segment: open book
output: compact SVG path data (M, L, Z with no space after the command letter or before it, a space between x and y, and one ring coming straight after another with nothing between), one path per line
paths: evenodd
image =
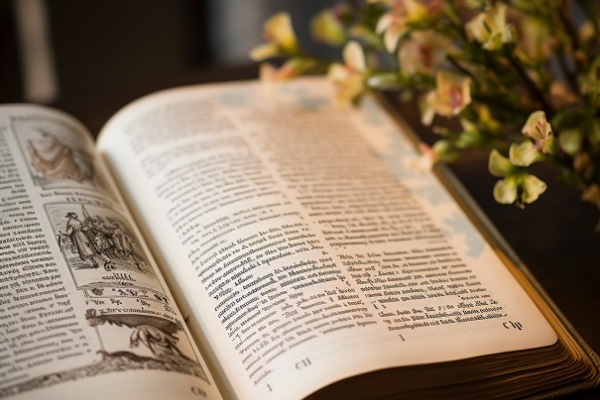
M418 159L409 129L388 115L376 98L368 98L359 109L343 109L334 105L332 87L322 78L306 78L271 86L252 81L181 88L150 95L123 109L106 124L96 144L83 126L65 113L39 106L13 105L0 107L0 398L87 399L238 399L499 398L555 395L593 387L599 383L598 359L551 305L520 263L484 223L442 168L436 173L420 173L412 166Z

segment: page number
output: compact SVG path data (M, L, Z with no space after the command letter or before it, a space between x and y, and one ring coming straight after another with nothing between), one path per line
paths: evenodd
M295 364L295 369L300 370L308 367L312 365L312 364L311 360L307 357L300 360Z

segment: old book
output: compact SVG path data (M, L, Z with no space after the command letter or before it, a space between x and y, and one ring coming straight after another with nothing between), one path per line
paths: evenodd
M96 144L79 121L59 111L32 105L6 105L0 111L0 398L195 399L507 398L556 396L594 387L599 383L598 359L571 327L442 166L434 173L414 169L418 160L410 130L390 116L376 98L368 98L360 108L346 109L334 105L332 88L323 78L306 78L273 86L254 81L178 88L147 96L120 110L104 127Z

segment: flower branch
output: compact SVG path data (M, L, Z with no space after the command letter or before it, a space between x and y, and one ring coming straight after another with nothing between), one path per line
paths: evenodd
M530 167L538 163L555 165L558 172L582 192L582 200L600 206L600 4L587 0L460 0L353 0L340 3L317 14L310 23L315 40L343 49L341 60L314 59L304 51L294 34L289 15L281 13L265 22L265 43L252 51L253 58L259 61L283 59L284 64L262 68L262 78L270 80L289 79L302 74L326 73L338 89L339 103L358 104L367 91L395 89L418 94L421 107L421 121L440 137L432 147L422 146L429 161L452 161L471 148L490 149L489 172L500 179L492 194L498 202L523 207L536 201L546 191L546 184L533 174ZM459 124L447 124L452 119Z

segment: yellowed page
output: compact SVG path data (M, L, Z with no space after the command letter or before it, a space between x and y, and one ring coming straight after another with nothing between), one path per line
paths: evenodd
M220 398L204 362L200 359L175 303L123 205L94 154L92 138L76 120L59 112L36 106L2 106L0 110L0 398L40 398L131 399L198 398L202 394Z
M390 118L371 100L358 109L339 109L332 104L332 89L327 81L316 78L269 86L256 82L183 88L150 96L126 108L105 127L99 141L99 149L116 175L129 202L134 205L142 227L183 298L193 329L201 332L223 370L233 394L244 399L298 399L327 384L352 375L381 368L444 361L553 344L557 336L486 243L432 175L419 173L409 166L418 156Z

